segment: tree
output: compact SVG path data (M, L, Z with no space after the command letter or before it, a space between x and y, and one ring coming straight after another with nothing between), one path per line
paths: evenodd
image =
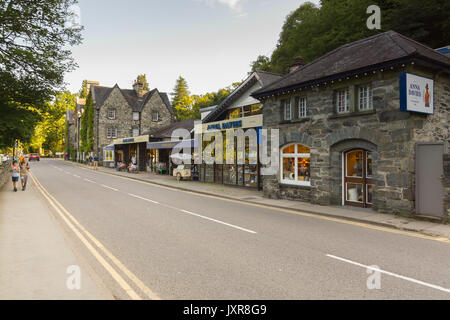
M34 128L40 119L39 110L45 109L46 103L58 89L63 87L64 73L73 70L76 66L67 47L79 44L81 40L81 29L79 25L66 23L75 16L69 9L77 0L24 0L20 1L6 0L0 0L0 146L10 146L17 139L27 142L31 140Z
M86 102L83 113L81 117L80 132L80 146L81 152L88 152L92 151L94 135L93 129L94 125L93 120L94 122L94 109L91 91L86 98Z
M445 46L450 42L450 35L447 31L450 27L450 19L448 13L450 9L450 2L442 0L431 0L427 1L417 0L322 0L320 8L309 2L302 4L299 8L288 15L283 25L276 48L269 59L259 55L257 60L251 63L252 71L259 69L283 74L287 72L295 57L302 56L306 63L310 62L331 51L345 44L389 30L393 30L433 48ZM368 5L377 4L381 10L381 30L368 30L366 23L368 16L367 11Z
M176 80L176 84L171 94L172 98L172 106L176 106L180 103L182 99L190 95L190 94L186 80L181 76Z
M265 71L270 71L271 67L270 66L270 60L267 56L261 55L259 55L257 59L250 64L251 68L250 72L248 72L248 75L258 70Z
M67 91L59 92L52 103L47 103L45 110L40 113L42 119L35 128L33 136L29 145L32 149L37 150L42 147L47 150L51 150L53 152L63 151L67 127L66 126L66 114L67 110L74 110L76 100L76 96Z
M149 83L148 83L146 78L146 74L141 74L137 76L137 81L138 83L142 83L143 85L143 90L149 91Z

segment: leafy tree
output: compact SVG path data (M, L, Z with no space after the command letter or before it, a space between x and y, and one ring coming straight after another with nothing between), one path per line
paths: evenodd
M34 134L29 145L30 148L37 150L41 147L47 150L51 150L52 152L63 151L64 149L64 139L66 135L66 110L74 110L76 100L76 96L67 91L64 91L57 94L54 101L51 103L47 103L45 110L40 112L41 120L34 129Z
M296 56L302 56L307 63L333 50L342 45L389 30L393 30L433 48L445 46L450 42L450 18L448 14L450 10L450 2L443 0L431 0L427 1L417 0L322 0L320 8L309 2L302 4L299 8L288 15L283 25L277 45L269 60L260 55L257 60L251 63L251 71L258 69L280 73L286 73ZM374 4L380 6L381 12L381 30L368 30L366 23L369 16L366 11L368 6Z
M17 139L28 142L32 139L33 129L40 119L39 110L46 109L46 101L49 101L58 88L62 87L65 72L73 70L76 66L67 47L81 43L81 27L77 25L66 23L75 16L69 9L71 5L75 4L77 0L24 0L20 1L6 0L0 0L0 146L10 146Z
M190 95L190 94L186 80L181 76L176 80L176 84L171 94L172 98L172 104L173 106L177 106L182 100L184 98Z
M143 90L149 91L149 84L146 78L146 74L141 74L137 76L137 81L138 83L142 83L143 85Z
M259 55L257 59L250 64L251 68L250 72L248 72L249 75L254 72L258 70L265 71L270 71L270 58L267 58L269 57L263 55Z
M92 151L94 134L93 136L93 104L92 95L90 92L87 97L86 102L83 113L81 117L80 132L80 146L81 152L87 152Z

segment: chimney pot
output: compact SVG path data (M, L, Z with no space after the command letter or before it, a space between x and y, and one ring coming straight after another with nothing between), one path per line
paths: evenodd
M289 68L289 73L291 73L297 70L303 66L305 65L304 58L300 56L296 56L298 57L295 57L293 63Z

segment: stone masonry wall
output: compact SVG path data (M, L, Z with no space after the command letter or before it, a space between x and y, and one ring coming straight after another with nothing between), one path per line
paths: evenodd
M444 174L442 178L442 181L444 189L444 197L443 201L444 207L444 219L448 222L450 222L450 153L446 154L445 153L443 159L444 167Z
M373 182L374 186L373 199L373 208L378 211L409 215L414 212L414 144L424 138L418 132L426 126L427 132L434 132L429 139L435 141L445 141L448 137L448 109L450 98L442 93L449 85L448 79L437 77L435 83L435 116L399 111L399 72L404 71L414 72L411 68L386 72L379 72L362 77L340 81L324 86L316 87L279 97L264 100L264 128L280 129L280 146L295 142L308 146L311 150L311 188L296 188L279 184L279 174L264 177L264 194L269 197L304 200L310 197L312 203L327 205L340 205L342 201L342 153L352 148L363 148L373 152ZM373 110L342 115L336 115L333 100L333 94L335 89L361 85L371 83L373 90ZM283 121L280 103L281 99L295 96L307 97L308 118L294 121ZM350 102L355 106L355 100Z
M11 165L11 161L5 161L7 162L0 163L0 190L8 180L9 182L10 180L12 175L10 172Z
M114 138L107 138L107 128L112 127L117 128L117 138L123 138L131 136L132 132L131 133L133 123L132 116L132 112L131 108L121 92L117 87L115 87L103 104L96 112L96 118L94 122L97 124L95 130L95 141L98 141L98 145L95 148L102 161L103 155L103 148L113 142ZM116 115L115 119L108 119L108 109L116 109Z
M141 113L141 128L142 132L146 132L150 129L161 128L166 126L172 123L172 116L170 112L157 91L149 100L145 105ZM152 121L152 112L157 111L159 114L159 121Z

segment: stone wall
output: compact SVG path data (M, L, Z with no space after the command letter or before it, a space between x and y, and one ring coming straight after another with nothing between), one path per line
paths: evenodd
M173 122L172 115L163 101L159 93L160 92L156 92L147 102L143 108L141 114L141 129L143 133L151 129L157 129L165 127ZM159 121L152 121L152 113L156 111L159 113Z
M434 141L445 141L448 137L448 119L450 100L448 87L450 83L449 78L435 77L435 114L431 116L400 111L399 102L399 72L404 71L419 73L409 67L408 69L380 72L362 77L340 81L323 86L311 88L277 97L273 97L264 101L264 128L280 129L280 147L295 142L308 146L311 150L311 185L310 189L285 186L279 183L279 175L264 177L264 194L269 197L292 198L303 201L309 197L312 203L327 205L342 205L342 152L355 148L362 148L373 152L373 208L378 211L411 216L415 209L414 196L414 157L415 143L427 139ZM347 87L354 89L359 85L370 83L373 89L373 110L356 112L342 115L336 115L333 99L334 90ZM290 121L283 121L280 99L290 98L296 96L307 97L308 118ZM428 133L423 135L420 129ZM426 75L433 78L432 74Z
M443 169L444 174L442 178L442 181L444 189L444 197L443 201L444 207L444 220L448 222L450 222L450 153L446 154L444 154L443 159L444 171Z
M11 174L10 170L11 166L11 162L9 161L5 161L7 162L0 163L0 189L2 188L7 181L11 181Z
M112 127L117 128L117 138L123 138L131 136L133 123L132 116L132 112L131 108L118 87L115 87L103 104L95 113L95 117L94 122L96 125L94 130L95 140L96 141L94 149L96 150L102 162L103 156L103 148L113 142L114 138L107 138L107 128ZM108 109L116 109L116 115L115 119L108 119Z

